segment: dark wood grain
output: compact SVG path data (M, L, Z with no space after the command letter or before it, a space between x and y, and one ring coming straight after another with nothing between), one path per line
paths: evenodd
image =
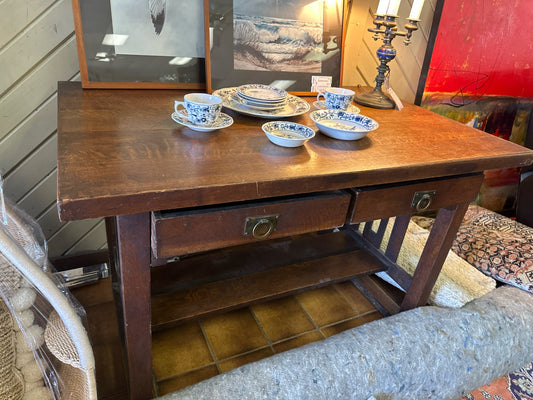
M384 308L386 312L386 315L392 315L397 314L400 310L400 304L403 298L403 294L399 294L398 290L393 290L388 286L385 285L378 277L374 276L362 275L353 280L358 283L357 288L360 284L364 288L363 292L368 296L376 300L380 306Z
M416 192L434 191L435 193L428 210L433 210L452 205L466 200L470 201L474 200L478 193L480 184L483 178L483 174L475 174L462 177L439 179L428 181L402 184L382 185L375 187L359 189L355 191L356 198L350 223L357 223L391 217L398 215L413 214L417 212L416 208L412 205L413 197Z
M410 220L410 215L407 214L396 217L387 246L385 253L385 258L393 263L387 263L387 274L401 286L405 291L411 285L412 277L407 272L396 264L398 256L408 228Z
M150 288L150 271L149 267L150 257L150 217L149 213L130 215L116 217L116 238L119 249L117 267L116 271L120 301L118 302L122 307L120 313L123 326L121 331L126 352L126 357L130 399L147 399L152 398L152 375L151 362L152 358L151 335Z
M410 214L405 214L400 216L396 217L386 249L385 254L392 262L396 262L408 227L410 220Z
M254 238L252 234L245 234L246 219L272 216L277 218L277 228L267 237L272 239L344 226L350 201L350 196L347 192L335 191L308 196L246 204L212 207L200 210L188 210L180 212L163 213L159 212L155 213L152 219L153 242L152 247L157 258L187 254L262 240Z
M314 260L285 266L271 270L263 271L234 278L209 283L192 288L152 297L152 325L154 330L195 318L199 318L216 313L230 310L250 304L275 298L308 289L346 280L359 275L381 271L385 268L362 249Z
M151 274L152 294L159 294L220 280L232 278L293 264L308 261L359 249L361 245L349 235L343 231L318 233L280 239L274 239L225 249L217 250L182 258L164 265L152 268Z
M370 221L364 225L363 232L363 236L376 247L379 248L384 236L385 231L387 227L389 220L388 218L380 219L377 231L374 232L373 227L373 223L374 222Z
M199 133L174 123L170 117L174 100L182 98L186 91L160 90L83 90L77 82L61 82L58 88L58 204L61 220L71 220L247 200L300 193L339 189L471 173L491 169L528 165L533 162L533 151L479 131L408 103L403 110L380 110L361 107L361 113L375 119L381 126L363 139L356 141L340 141L318 134L302 148L283 148L270 143L260 128L264 120L228 112L236 121L230 128L210 133ZM308 114L288 119L316 128Z
M395 263L397 255L384 253L375 241L357 231L353 225L344 230L347 232L366 250L376 258L376 260L387 268L387 274L396 281L396 283L406 291L411 285L412 277L407 272ZM404 216L400 217L400 222L396 221L394 227L399 226L394 233L394 228L388 243L395 242L395 245L401 245L405 231L401 231L407 217L407 224L410 216ZM396 248L397 252L401 249Z
M470 203L466 202L453 207L444 208L439 210L433 226L421 255L410 286L401 305L401 310L405 310L426 304L431 291L440 272L449 250L469 204Z
M323 259L286 257L287 264L254 268L254 264L240 269L245 275L225 275L223 270L208 267L202 272L218 274L219 281L205 281L197 274L179 270L172 275L182 275L180 291L156 295L153 300L153 324L160 326L206 315L360 275L388 269L407 291L400 309L408 309L425 303L468 203L478 191L483 170L530 165L533 161L533 151L468 127L408 103L402 111L361 108L362 113L376 120L381 126L363 139L356 141L340 141L318 134L302 148L283 148L270 143L261 130L262 120L229 112L236 122L230 128L210 133L198 133L176 124L170 118L174 100L181 99L186 92L174 90L82 90L79 82L59 83L58 96L58 209L62 221L106 216L111 262L127 359L130 395L134 399L151 398L151 347L150 278L151 246L150 216L152 212L190 208L203 209L210 206L337 190L369 188L378 191L355 201L354 222L413 213L410 203L413 190L431 190L426 183L442 185L442 177L449 177L435 201L435 207L451 207L440 210L412 282L394 263L408 219L401 216L386 255L376 250L383 229L370 240L357 236L366 249L335 253L322 252ZM290 219L298 223L293 233L305 232L306 221L293 214ZM288 119L314 127L308 114ZM189 231L185 229L170 235L175 241L186 240ZM363 278L380 297L386 292ZM223 230L218 230L214 243L221 245ZM335 203L345 216L348 204ZM308 211L320 213L325 209L311 205ZM185 245L185 252L195 251L190 242ZM161 243L156 237L154 244L156 252ZM162 263L164 259L159 256L153 262ZM313 217L322 222L324 215ZM321 229L316 223L309 229ZM203 228L193 227L198 233Z

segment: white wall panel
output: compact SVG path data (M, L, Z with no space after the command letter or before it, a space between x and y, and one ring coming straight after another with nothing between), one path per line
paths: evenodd
M0 98L0 140L19 124L38 107L54 94L57 90L57 82L61 80L67 80L74 76L79 70L75 38L71 37L68 41L63 44L33 70L28 73L17 85L12 88Z
M0 172L3 174L9 173L11 169L17 165L48 137L57 129L57 95L54 94L36 109L15 128L0 141Z
M18 205L33 218L36 218L52 205L54 205L57 191L57 171L55 168L52 172L46 176L39 182L27 193L19 200Z
M89 231L75 244L68 250L67 255L79 253L83 253L97 250L106 244L106 237L105 222L106 221L102 220L97 224Z
M37 222L38 222L42 229L46 239L48 239L54 235L59 229L67 223L63 221L59 221L57 207L55 203L55 195L52 204L37 218ZM63 248L60 254L62 254L65 250Z
M25 30L24 34L20 35L9 43L6 47L0 50L0 89L0 94L9 88L12 84L18 80L40 60L55 48L57 44L63 42L68 36L72 36L73 26L71 0L61 0L56 3L41 17L37 19Z
M56 204L56 178L57 138L55 132L57 128L57 81L79 79L79 69L70 0L0 0L0 171L3 175L5 194L21 208L37 220L49 242L49 256L54 257L95 246L94 251L105 246L105 232L102 232L103 220L76 221L67 223L59 221Z
M0 29L0 49L3 47L19 33L23 31L31 22L45 11L50 5L54 3L54 0L4 0L0 2L0 14L1 18Z
M103 220L97 219L89 219L80 221L68 222L62 226L60 230L53 235L47 240L48 244L49 254L53 255L66 254L71 247L73 246L99 223Z
M55 133L48 139L28 157L11 173L7 175L4 180L4 193L13 201L19 202L24 195L32 190L45 176L49 174L56 168L57 150L57 135Z

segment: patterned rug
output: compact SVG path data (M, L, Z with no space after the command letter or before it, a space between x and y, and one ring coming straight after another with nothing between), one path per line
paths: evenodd
M519 370L497 379L490 384L481 387L473 391L469 394L461 398L461 400L533 400L533 364L531 363Z

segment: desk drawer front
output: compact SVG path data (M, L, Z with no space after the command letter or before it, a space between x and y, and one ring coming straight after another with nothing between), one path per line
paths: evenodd
M252 241L289 236L342 226L346 221L351 197L348 193L337 191L301 197L278 199L272 201L256 202L252 204L233 205L194 210L171 212L157 212L152 214L152 247L154 255L158 258L164 258L242 244Z
M380 186L355 190L355 203L350 219L351 224L396 216L416 213L420 211L432 210L474 200L478 193L483 178L482 174L428 181L418 183Z

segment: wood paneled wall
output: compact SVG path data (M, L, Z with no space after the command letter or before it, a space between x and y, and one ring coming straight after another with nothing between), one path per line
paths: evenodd
M21 208L38 221L47 239L50 257L102 248L106 246L104 222L100 220L92 220L64 223L59 222L56 208L57 102L57 81L79 79L79 70L71 4L71 0L2 0L0 4L0 171L3 177L5 194Z
M3 178L5 194L21 208L38 221L48 241L49 255L53 257L100 249L106 246L104 220L87 220L63 223L59 221L56 208L57 82L64 80L79 80L79 69L70 0L0 0L0 172ZM348 8L349 16L345 49L343 85L373 85L378 63L375 54L380 42L374 42L366 28L372 27L372 11L377 8L377 0L353 0ZM413 102L431 24L435 0L427 0L423 11L421 29L415 33L412 46L405 48L400 37L393 42L398 49L397 59L391 63L391 84L401 97ZM399 12L402 17L409 15L410 0L404 0Z

